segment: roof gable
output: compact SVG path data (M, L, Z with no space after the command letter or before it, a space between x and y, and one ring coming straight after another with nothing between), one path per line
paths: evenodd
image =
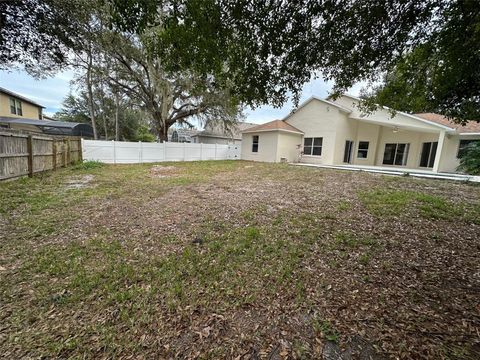
M328 100L315 96L312 96L309 98L292 111L286 116L281 120L285 121L286 120L301 109L306 106L310 103L315 100L316 101L322 102L335 107L336 108L340 111L350 114L352 110L346 107Z
M241 132L244 133L262 132L267 131L282 131L302 134L304 133L300 130L282 120L273 120L273 121L253 127L252 127Z

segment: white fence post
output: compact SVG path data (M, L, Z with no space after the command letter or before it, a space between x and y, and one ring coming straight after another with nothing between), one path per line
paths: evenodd
M139 157L140 163L143 163L143 148L142 143L143 142L139 141Z
M183 146L183 161L186 161L186 144L184 141Z
M217 143L215 143L215 151L214 160L218 159L217 158Z
M203 153L202 149L203 149L202 143L200 143L200 161L203 160Z
M167 156L166 158L167 150L167 143L168 142L164 141L160 144L163 146L163 161L167 161Z

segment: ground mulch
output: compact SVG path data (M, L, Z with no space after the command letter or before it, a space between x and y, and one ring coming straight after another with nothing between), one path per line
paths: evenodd
M326 358L478 359L480 355L480 186L454 182L238 161L209 162L106 166L90 170L64 170L41 177L0 184L0 357L11 358L186 358L277 359Z

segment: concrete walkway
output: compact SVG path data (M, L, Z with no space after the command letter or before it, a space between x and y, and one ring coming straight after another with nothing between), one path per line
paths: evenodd
M295 163L294 166L302 166L333 169L356 171L363 171L388 175L402 176L406 176L406 175L414 177L425 178L449 180L480 183L480 176L476 176L451 173L435 173L429 170L425 170L402 168L396 168L377 166L346 165L326 165L302 163Z

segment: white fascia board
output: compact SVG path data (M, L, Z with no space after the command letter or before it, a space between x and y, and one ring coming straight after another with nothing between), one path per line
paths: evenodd
M247 130L242 132L242 134L244 134L253 133L251 134L262 132L277 132L275 131L291 133L302 135L305 133L296 131L281 129L263 129L261 130L251 131Z
M382 106L380 107L386 110L391 110L395 111L395 112L414 119L424 123L426 123L450 132L456 132L456 130L447 126L443 125L418 117L414 115L410 114L400 111L392 109L386 106ZM357 97L347 94L345 94L341 95L358 101L363 101L363 100Z

